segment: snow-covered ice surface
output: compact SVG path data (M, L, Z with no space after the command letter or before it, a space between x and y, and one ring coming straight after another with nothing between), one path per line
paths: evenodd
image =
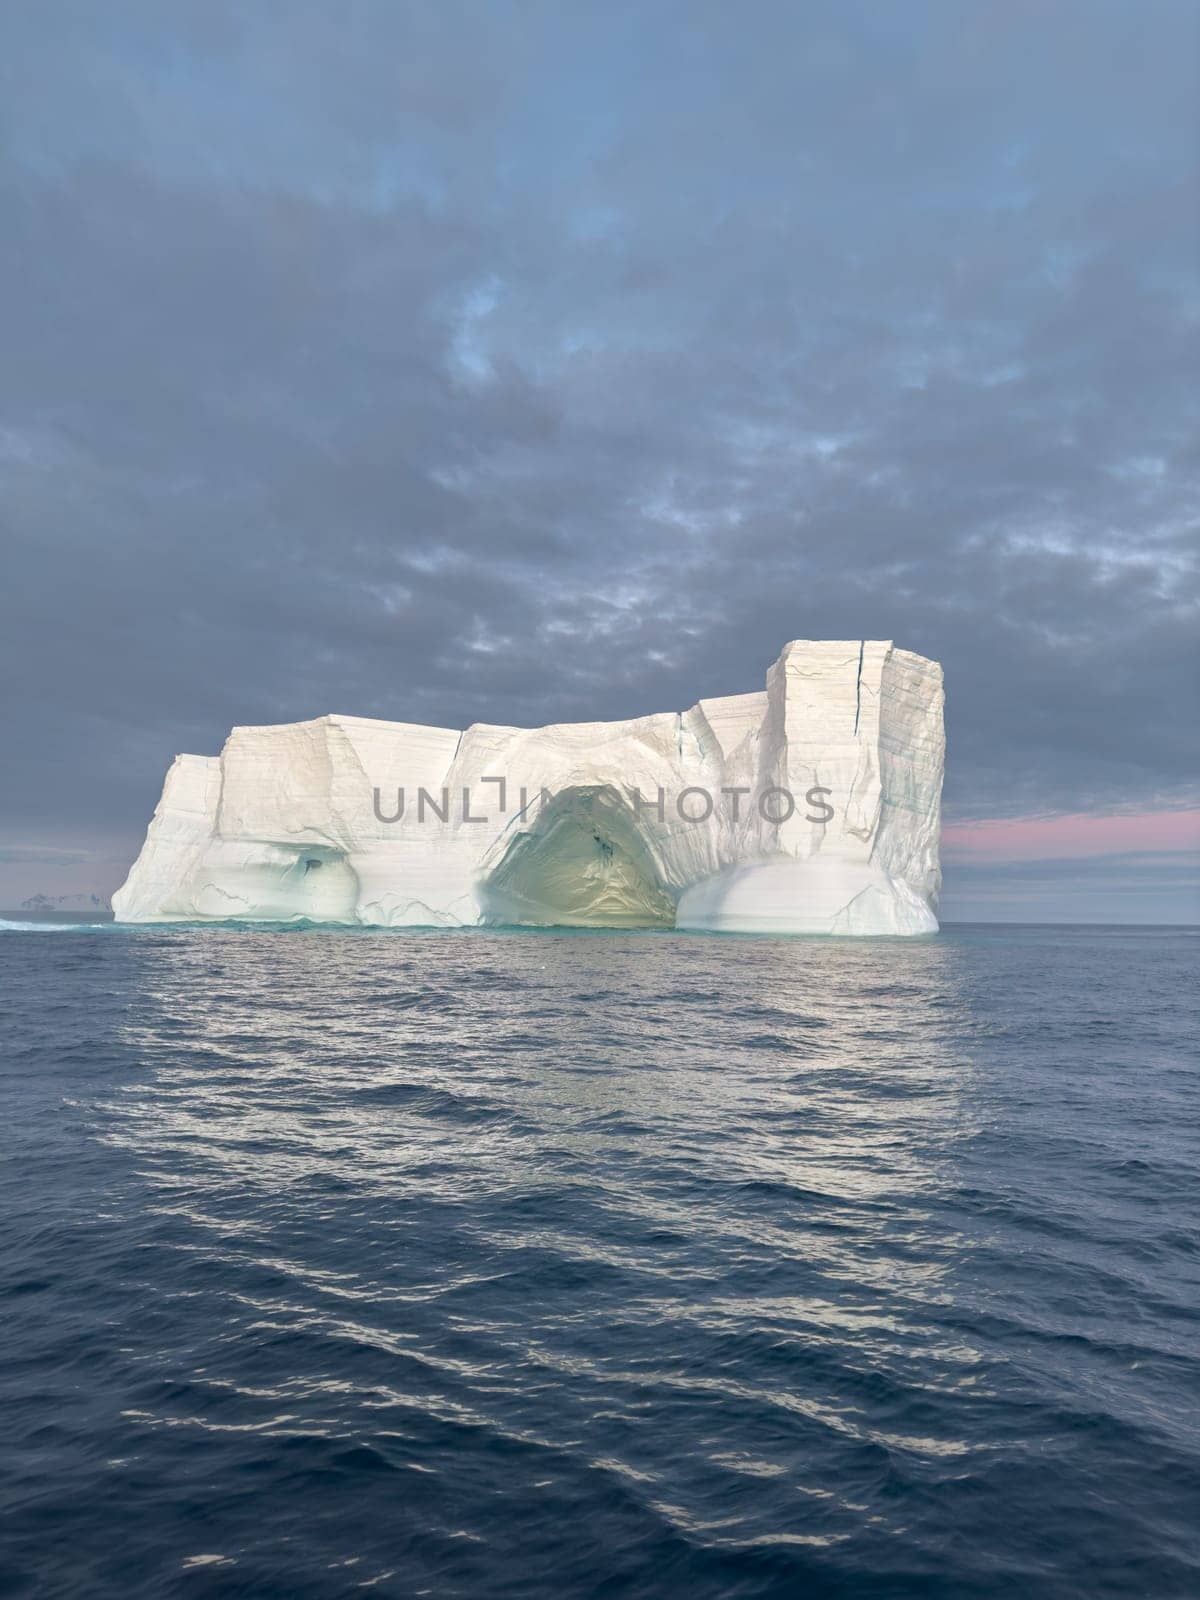
M112 904L121 922L306 919L367 926L567 925L823 934L921 934L935 931L944 740L942 674L939 665L884 641L792 641L770 669L764 691L701 701L689 710L617 722L554 725L533 730L478 724L463 731L337 715L289 725L234 728L219 758L179 755L170 769L141 853Z

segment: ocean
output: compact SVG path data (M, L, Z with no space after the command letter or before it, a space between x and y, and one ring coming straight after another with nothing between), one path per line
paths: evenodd
M0 931L0 1595L38 1597L522 1597L825 1597L1063 1600L1200 1595L1200 937L1186 929L954 926L929 939L863 941L608 933L18 926Z

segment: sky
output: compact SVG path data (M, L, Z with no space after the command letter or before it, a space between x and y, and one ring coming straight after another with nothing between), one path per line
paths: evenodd
M217 753L229 728L338 712L456 726L626 717L756 688L789 638L883 638L942 661L947 681L946 918L1200 922L1200 705L1196 605L1200 294L1200 10L1189 0L869 0L342 3L41 0L0 14L0 906L37 894L108 893L125 875L175 752Z

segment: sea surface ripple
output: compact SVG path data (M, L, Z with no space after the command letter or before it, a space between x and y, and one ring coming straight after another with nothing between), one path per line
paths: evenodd
M1200 1103L1195 935L1182 930L963 928L918 941L778 940L660 934L366 933L295 929L0 930L0 1595L35 1597L247 1596L622 1597L1179 1597L1200 1595Z

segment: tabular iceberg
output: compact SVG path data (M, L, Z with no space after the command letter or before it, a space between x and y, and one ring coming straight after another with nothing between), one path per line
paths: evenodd
M883 641L789 642L771 668L762 692L699 701L692 709L612 723L565 724L532 729L476 724L463 731L338 715L288 725L234 728L219 757L177 756L140 854L112 904L118 921L311 920L371 926L555 925L827 934L921 934L935 931L944 740L942 672L937 664Z

